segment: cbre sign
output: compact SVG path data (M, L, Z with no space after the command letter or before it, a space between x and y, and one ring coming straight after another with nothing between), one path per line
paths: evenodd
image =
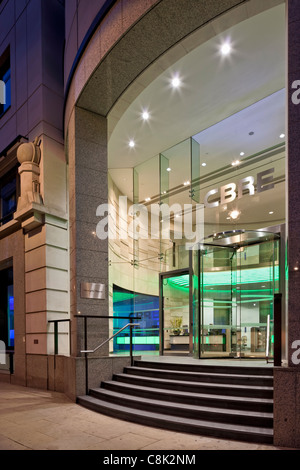
M258 193L269 190L274 188L274 180L273 178L274 168L257 173L257 187L255 192L255 178L253 176L249 176L242 179L237 183L230 183L219 188L213 189L209 191L206 195L204 199L204 206L207 208L214 208L220 205L227 204L234 201L234 200L242 198L245 194L254 195L256 191Z

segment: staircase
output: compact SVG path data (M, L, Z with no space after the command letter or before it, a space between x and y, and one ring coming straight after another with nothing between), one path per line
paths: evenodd
M76 398L79 404L97 412L128 421L179 432L184 432L213 437L268 444L273 444L273 369L269 367L215 366L143 361L138 360L132 367L126 367L123 373L115 374L112 380L103 382L100 388L91 389L89 395Z

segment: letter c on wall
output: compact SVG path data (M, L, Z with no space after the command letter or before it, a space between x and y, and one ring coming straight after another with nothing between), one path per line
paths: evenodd
M213 202L210 203L208 200L210 197L218 193L218 189L213 189L206 194L204 202L205 207L210 208L218 207L219 205L219 201Z

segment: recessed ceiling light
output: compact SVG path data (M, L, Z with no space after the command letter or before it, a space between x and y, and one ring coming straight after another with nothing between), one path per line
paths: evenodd
M168 167L166 171L169 172L171 172L172 171L170 167Z
M205 167L208 165L206 163L202 163L202 166Z
M240 156L244 156L245 154L246 153L242 152L241 151Z
M176 77L175 75L172 79L171 83L173 88L177 88L181 85L181 81L178 75Z
M229 55L232 50L231 44L229 42L225 42L227 43L222 44L221 48L221 52L223 56L225 56Z
M149 197L145 199L145 202L147 202L151 201L151 198Z
M186 186L190 185L190 181L186 181L185 183L184 181L184 186Z
M269 212L270 216L271 215L275 213L272 211Z
M234 166L238 166L240 163L240 161L238 160L235 161L231 163L233 164L230 165Z
M145 109L142 113L142 117L144 121L150 120L149 119L150 116L148 111L146 110Z
M281 139L285 138L285 134L282 133L280 136Z
M241 212L237 210L234 210L229 213L230 218L234 220L238 219L239 215L240 217Z
M129 146L130 148L134 148L135 146L135 144L134 140L130 140L129 142Z

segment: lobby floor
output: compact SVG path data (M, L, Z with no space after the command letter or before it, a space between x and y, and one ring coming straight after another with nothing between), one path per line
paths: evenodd
M281 450L278 447L223 440L162 430L131 423L108 417L86 409L72 402L63 394L55 392L27 388L0 382L0 450L111 450L120 451L153 450L157 451L170 450L178 451L215 450Z
M207 365L211 366L218 365L216 366L255 367L272 367L275 365L271 362L267 362L265 359L261 359L227 358L221 359L217 358L203 359L197 359L188 355L170 354L162 356L156 355L143 355L143 352L139 358L144 361L156 362L162 362L182 364Z

